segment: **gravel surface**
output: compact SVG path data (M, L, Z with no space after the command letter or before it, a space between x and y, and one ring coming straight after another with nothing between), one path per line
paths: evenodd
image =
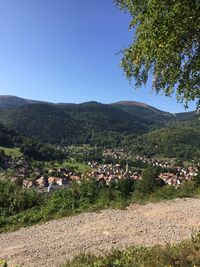
M156 244L175 243L190 238L192 233L200 230L200 199L176 199L176 200L144 205L133 204L125 210L105 210L98 212L84 213L73 217L69 217L51 221L44 224L21 229L15 232L10 233L0 234L0 259L6 259L11 267L16 264L20 264L23 266L58 266L66 260L81 252L91 252L97 254L115 248L122 249L133 244L149 246Z

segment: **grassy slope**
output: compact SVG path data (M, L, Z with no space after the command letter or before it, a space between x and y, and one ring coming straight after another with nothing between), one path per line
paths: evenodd
M14 156L18 157L22 156L22 153L21 153L19 148L13 147L15 148L7 148L0 146L0 150L4 150L5 154L10 156Z

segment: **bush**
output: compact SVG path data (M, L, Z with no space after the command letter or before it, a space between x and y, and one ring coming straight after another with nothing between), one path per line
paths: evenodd
M17 185L13 183L7 179L3 179L5 180L0 180L0 213L3 215L8 215L6 216L17 214L15 213L29 209L33 207L38 207L42 205L42 200L43 200L42 196L35 192L37 191L24 189Z
M106 208L108 207L117 208L124 208L132 202L143 203L150 201L157 201L171 199L179 197L188 197L200 195L200 188L195 181L189 181L184 183L178 188L169 185L160 187L155 178L157 175L155 169L149 168L143 172L143 181L134 181L130 179L116 181L112 181L108 186L105 182L99 182L94 179L86 180L81 180L80 183L74 182L67 189L59 190L47 195L38 194L36 191L23 189L7 180L0 180L0 231L4 231L9 229L15 229L24 226L34 224L38 222L82 212Z
M179 197L179 191L173 186L167 185L165 186L161 188L160 188L154 192L152 194L150 197L150 201L168 200L178 197Z
M189 197L194 196L195 192L197 188L197 184L194 181L190 180L191 181L186 181L181 185L180 190L180 197Z
M156 179L158 175L158 169L154 167L148 167L142 171L142 179L141 181L137 181L135 188L137 190L141 193L145 195L146 194L152 193L156 188L159 184L156 181Z

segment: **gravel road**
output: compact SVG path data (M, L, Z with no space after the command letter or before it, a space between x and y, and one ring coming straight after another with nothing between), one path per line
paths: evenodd
M155 244L176 243L182 240L190 238L192 233L200 230L200 199L176 199L176 200L144 205L133 204L125 210L106 210L99 212L84 213L73 217L69 217L51 221L44 224L21 229L15 232L10 233L0 234L0 259L6 259L11 267L20 264L27 267L31 266L58 266L66 260L81 252L90 252L98 254L104 251L110 250L112 247L122 249L133 244L150 246Z

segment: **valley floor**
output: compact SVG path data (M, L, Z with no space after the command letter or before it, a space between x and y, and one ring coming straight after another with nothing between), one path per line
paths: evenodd
M113 248L123 249L134 244L139 245L151 246L156 244L177 243L185 239L189 239L193 233L200 230L200 199L189 199L179 199L157 203L151 203L144 205L133 204L125 210L106 210L96 213L97 212L86 213L71 217L50 221L44 224L21 229L15 232L0 234L0 259L8 260L9 266L14 266L19 263L23 266L58 266L66 260L82 252L91 252L95 254L100 254Z

